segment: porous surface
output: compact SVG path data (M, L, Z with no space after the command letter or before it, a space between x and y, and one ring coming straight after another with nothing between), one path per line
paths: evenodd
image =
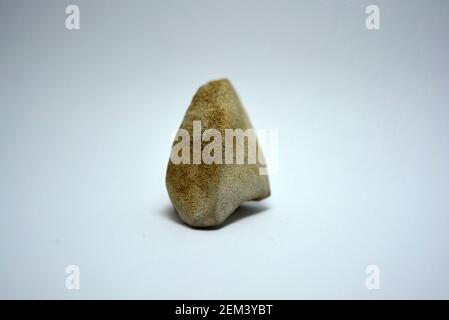
M221 225L235 210L243 202L251 200L259 200L269 197L270 189L267 175L260 175L259 170L261 165L258 159L256 164L247 164L247 147L245 143L245 164L225 164L224 148L225 136L225 129L240 129L245 130L253 127L231 83L227 79L223 79L210 82L199 88L186 112L180 128L187 130L193 138L193 121L201 121L202 131L211 128L219 129L223 138L223 164L174 164L169 160L166 176L166 186L172 203L181 219L189 225L195 227L209 227ZM190 149L191 158L193 153L193 144L191 140ZM208 143L203 142L203 146Z

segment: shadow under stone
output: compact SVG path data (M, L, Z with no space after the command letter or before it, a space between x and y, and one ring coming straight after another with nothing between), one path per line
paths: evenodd
M246 219L256 214L260 213L269 209L267 205L257 202L245 202L236 209L221 225L213 227L201 227L203 228L196 227L192 227L186 224L178 215L175 209L171 204L166 206L162 211L162 215L173 222L193 229L200 230L217 230L244 219Z

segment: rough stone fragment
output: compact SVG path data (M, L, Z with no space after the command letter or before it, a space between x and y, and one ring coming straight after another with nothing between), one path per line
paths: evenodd
M234 138L233 164L225 164L225 129L240 129L244 131L253 127L234 89L227 79L212 81L199 88L186 112L180 128L190 132L190 164L175 164L169 160L166 176L166 186L172 203L181 219L191 226L196 227L208 227L220 225L245 201L254 200L260 200L270 196L270 190L268 176L261 174L259 169L263 167L259 159L253 164L248 164L248 140L245 138L245 160L244 164L235 164L236 154L236 142ZM222 163L205 164L202 160L200 164L193 164L193 121L201 121L201 132L213 128L219 130L223 138ZM202 148L210 142L200 140ZM177 144L177 139L173 145Z

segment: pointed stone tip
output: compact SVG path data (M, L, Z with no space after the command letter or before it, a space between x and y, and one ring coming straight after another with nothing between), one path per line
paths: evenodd
M201 86L193 97L192 102L189 108L196 106L200 106L206 103L215 106L229 107L232 105L241 104L238 97L236 92L233 86L230 81L226 77L221 79L213 80L206 83ZM210 102L215 101L214 104Z
M211 87L216 89L223 88L233 88L232 84L230 80L226 78L220 78L222 79L211 80L201 87L204 88L209 88Z
M212 80L207 83L208 84L231 84L230 80L227 78L219 78L221 79Z

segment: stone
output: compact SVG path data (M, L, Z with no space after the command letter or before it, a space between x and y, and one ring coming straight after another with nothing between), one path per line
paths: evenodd
M166 174L166 186L171 201L178 215L184 222L193 227L213 227L221 224L244 202L252 200L261 200L270 196L270 189L268 177L264 169L264 158L257 140L255 133L251 134L240 140L232 134L253 132L253 128L238 96L229 80L222 79L207 83L199 88L185 114L173 146ZM254 159L254 149L250 137L254 137L257 147L258 156ZM238 146L243 146L243 150L239 151Z

